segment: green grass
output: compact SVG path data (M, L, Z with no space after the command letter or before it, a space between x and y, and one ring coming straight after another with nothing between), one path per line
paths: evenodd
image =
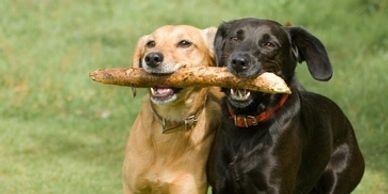
M337 102L344 110L353 124L366 160L366 173L355 194L388 194L388 124L387 120L388 108L387 98L388 70L388 26L386 22L388 15L388 3L383 0L348 0L304 1L300 0L244 1L212 0L190 1L172 0L167 3L156 0L83 1L67 0L60 1L7 0L0 2L0 193L13 194L69 193L73 194L102 193L121 193L121 167L128 130L138 110L141 98L132 98L128 88L101 85L93 82L88 78L88 72L100 68L129 66L137 38L164 24L188 24L203 28L217 25L222 21L249 16L273 19L283 23L288 21L305 27L320 38L327 46L334 68L334 78L329 82L323 84L313 80L308 74L305 65L299 65L298 75L302 83L310 90L324 94Z

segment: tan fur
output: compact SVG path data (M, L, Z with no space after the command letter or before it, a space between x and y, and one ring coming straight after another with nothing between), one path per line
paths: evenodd
M221 95L217 88L205 89L192 87L181 90L176 101L166 104L152 104L160 116L169 120L180 121L184 120L192 110L205 104L198 117L198 123L188 131L182 130L169 134L162 134L160 122L152 110L149 96L145 97L139 113L131 129L126 150L123 168L124 180L124 194L131 194L169 194L203 194L207 192L207 183L205 171L205 167L211 143L212 143L215 131L220 121L220 108L218 103ZM215 35L215 27L202 30L189 26L180 26L165 26L158 29L154 32L141 38L137 45L133 59L134 66L139 66L139 62L148 52L163 52L165 63L169 64L205 65L210 66L214 65L213 55L211 46ZM177 43L183 39L192 41L193 45L184 49L175 47ZM150 40L155 40L156 46L150 49L144 46Z

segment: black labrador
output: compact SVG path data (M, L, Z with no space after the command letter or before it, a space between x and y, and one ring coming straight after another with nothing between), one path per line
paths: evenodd
M351 192L361 180L364 170L364 161L361 153L351 124L339 107L331 100L321 95L305 91L295 78L295 68L297 63L305 61L312 76L315 80L325 81L330 79L332 75L332 68L324 45L314 36L302 28L298 27L285 27L274 21L245 18L224 23L220 25L215 38L215 52L218 66L225 66L235 75L245 78L253 78L264 72L272 72L283 78L292 90L292 95L280 94L271 94L235 89L222 89L226 95L223 100L223 117L222 126L217 132L209 158L207 169L209 182L215 194L226 194L287 193L294 194L317 193L346 194Z

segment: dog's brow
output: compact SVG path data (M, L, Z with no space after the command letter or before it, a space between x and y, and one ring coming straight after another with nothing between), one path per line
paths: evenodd
M263 36L264 39L269 40L273 40L278 41L278 38L274 35L269 33L265 33Z
M263 25L265 26L260 26L256 28L255 27L255 31L254 29L255 33L259 34L263 34L265 33L269 34L271 32L271 28L267 26Z
M267 33L264 34L262 39L265 40L270 40L273 38Z
M187 34L178 34L176 37L177 42L184 40L186 40L192 42L194 41L191 35Z
M259 41L273 41L277 43L279 43L279 39L277 37L270 33L264 33L262 36L261 40Z

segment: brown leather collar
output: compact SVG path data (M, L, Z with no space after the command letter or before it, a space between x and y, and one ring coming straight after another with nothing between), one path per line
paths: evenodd
M152 102L151 103L151 107L152 111L154 114L158 119L162 128L162 130L161 128L163 134L167 134L182 130L188 130L192 128L196 125L199 116L205 106L207 99L207 89L203 89L203 95L202 93L198 94L200 99L195 99L204 103L201 103L201 105L197 107L193 107L193 108L185 119L181 121L174 121L168 120L159 115L155 109Z
M288 94L284 94L277 105L273 107L271 107L257 115L253 116L254 115L235 115L233 111L229 104L227 104L228 109L229 113L229 118L234 120L234 123L236 127L238 127L247 128L251 126L255 126L260 122L262 122L268 120L273 114L275 112L281 108L285 103L289 95Z

